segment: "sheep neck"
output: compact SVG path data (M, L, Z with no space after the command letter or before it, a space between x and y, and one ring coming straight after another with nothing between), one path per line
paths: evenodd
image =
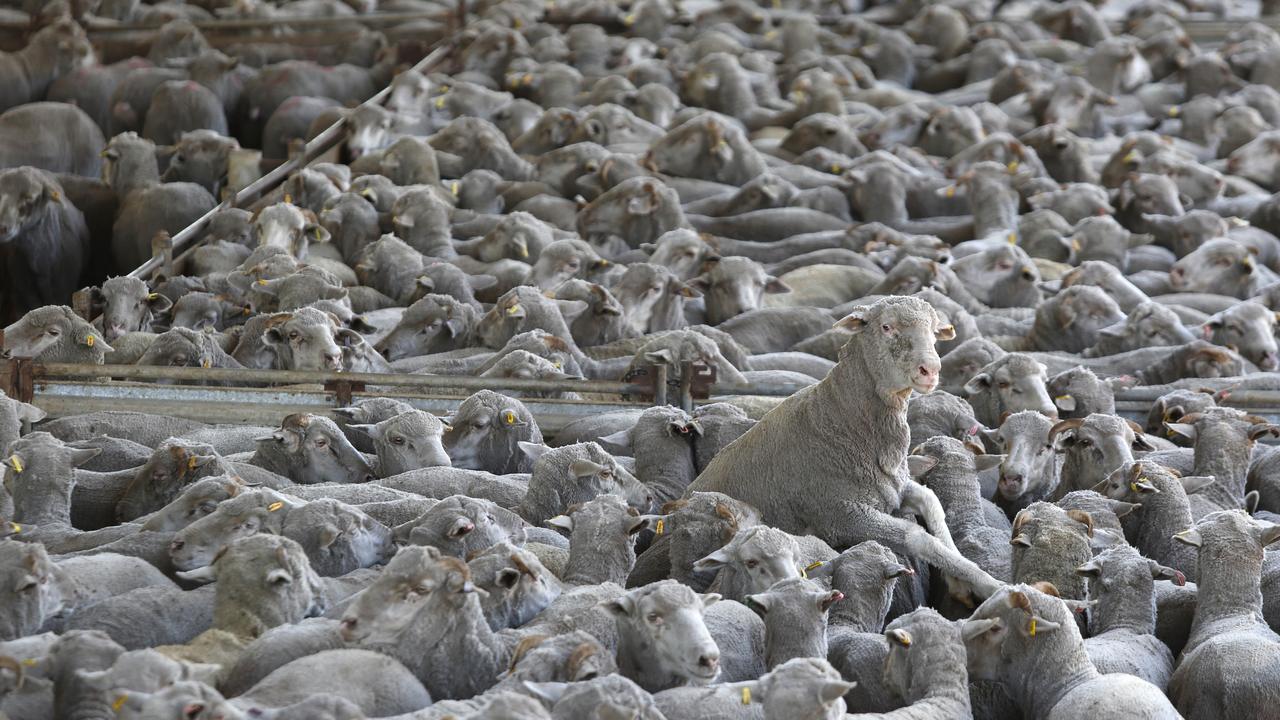
M71 495L75 484L73 468L61 468L35 476L33 469L27 468L24 474L32 473L30 477L25 477L21 488L12 493L15 521L26 524L31 524L46 528L59 527L71 528L70 513Z
M1225 543L1214 542L1206 537L1199 552L1199 581L1197 585L1197 602L1191 635L1193 639L1204 624L1232 616L1246 616L1262 621L1261 578L1263 555L1251 542L1239 540Z
M838 585L833 581L833 587L844 593L845 599L832 606L828 620L830 627L840 626L862 633L881 633L893 596L893 583L888 583L876 593L868 589L853 586L843 587L844 583Z
M826 615L820 615L816 622L812 619L795 617L779 618L770 613L765 616L765 637L767 666L771 669L791 659L802 657L826 658L828 650Z
M967 660L965 646L958 636L941 641L925 640L929 645L916 651L910 667L909 682L905 694L909 707L918 708L923 712L917 716L923 718L940 717L968 717L971 713L968 675L965 669Z
M1042 633L1033 638L1026 637L1010 638L1005 642L1020 642L1024 647L1007 659L1005 682L1012 696L1021 706L1028 717L1042 718L1049 716L1050 712L1066 694L1079 685L1100 675L1087 657L1083 641L1073 619L1066 616L1058 629L1050 633ZM1018 617L1015 622L1026 622L1025 617Z
M636 558L632 544L633 536L617 537L617 527L583 528L584 532L575 529L570 541L570 550L563 581L572 585L585 585L609 582L625 585L627 578L635 564Z
M1113 630L1128 630L1138 634L1154 634L1156 610L1153 587L1145 584L1140 588L1134 583L1123 582L1123 578L1115 578L1116 583L1125 586L1124 592L1116 593L1104 599L1091 610L1090 617L1090 633L1095 636ZM1145 564L1141 571L1146 572Z
M980 488L972 471L967 468L957 466L954 460L945 457L928 475L924 484L936 493L945 512L948 526L953 538L963 537L971 530L985 526L986 522L981 502Z
M1190 510L1190 505L1184 490L1175 478L1157 485L1161 492L1148 494L1142 500L1142 520L1139 524L1134 544L1145 555L1168 565L1171 556L1180 554L1178 548L1184 547L1172 538L1172 534L1195 525ZM1194 574L1188 572L1188 579L1194 579ZM1186 572L1186 568L1177 568Z
M449 598L440 597L447 589L437 591L415 616L414 622L402 632L395 654L428 686L433 698L462 699L481 693L496 682L498 674L504 670L509 660L510 650L490 628L475 593L469 593L460 606L454 605ZM450 658L448 663L433 662L432 658Z
M1215 477L1217 481L1206 489L1207 495L1216 500L1229 500L1232 504L1223 507L1242 507L1252 444L1238 424L1230 421L1222 422L1209 420L1197 423L1194 453L1194 475Z
M669 438L646 438L635 443L634 452L637 478L652 490L658 502L663 503L680 498L697 474L692 445L680 439L678 447L672 447L676 444Z

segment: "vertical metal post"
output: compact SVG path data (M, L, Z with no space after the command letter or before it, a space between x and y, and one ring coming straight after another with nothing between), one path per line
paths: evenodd
M680 388L680 408L687 412L692 412L693 408L693 390L694 364L690 362L684 362L681 367Z
M654 389L654 405L661 406L668 404L668 366L664 364L659 364L654 367L655 372Z

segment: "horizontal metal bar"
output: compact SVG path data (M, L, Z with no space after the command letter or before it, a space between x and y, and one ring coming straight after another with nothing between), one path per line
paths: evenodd
M208 381L250 383L260 382L280 384L342 382L363 383L367 385L475 390L500 388L541 392L574 392L620 394L641 394L646 388L631 383L590 380L554 380L433 375L392 374L316 371L173 367L161 366L74 364L69 363L35 364L34 375L36 382L59 378L90 377L110 377L130 379Z
M743 385L735 384L716 384L711 386L710 391L711 395L748 395L786 397L810 386L787 383L752 383Z
M185 255L179 256L190 243L194 248L194 243L216 213L227 208L237 207L271 191L292 173L308 165L339 142L345 129L346 120L345 115L306 144L304 152L274 169L206 213L171 238L174 256L180 261ZM453 46L451 40L434 49L411 69L423 73L444 59ZM146 279L162 266L162 258L152 257L129 273L129 277ZM381 103L390 93L390 84L364 102L361 107Z
M208 33L259 29L266 30L283 27L294 29L319 28L323 29L332 26L350 25L354 23L369 25L391 25L422 20L447 20L451 15L448 11L419 12L353 14L347 16L317 17L280 16L269 18L234 18L196 21L192 24L203 33ZM85 30L90 34L111 34L135 32L153 32L159 28L159 24L113 24L85 21ZM0 29L19 30L30 30L30 23L7 22L0 24Z

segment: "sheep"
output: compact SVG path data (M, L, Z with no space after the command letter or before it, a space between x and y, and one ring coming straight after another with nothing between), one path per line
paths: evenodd
M370 586L348 606L340 622L340 634L347 643L386 653L404 663L435 699L467 699L492 686L509 661L514 644L490 631L467 566L459 559L447 556L431 546L402 548ZM444 664L433 661L437 652L466 662ZM421 648L432 647L435 652L424 655Z
M1181 585L1186 581L1177 571L1143 557L1130 546L1117 546L1103 551L1075 571L1087 579L1090 600L1095 601L1089 617L1090 637L1085 639L1085 648L1092 663L1101 673L1122 672L1139 677L1164 691L1167 687L1173 666L1173 657L1168 647L1155 637L1156 605L1153 582L1158 579L1172 580Z
M445 428L444 423L431 414L416 409L370 425L349 424L348 427L363 431L371 437L378 459L378 476L386 478L421 467L446 466L451 464L441 441Z
M1111 473L1102 491L1108 497L1114 500L1135 503L1141 507L1136 525L1130 534L1131 544L1144 555L1163 565L1171 567L1193 581L1198 578L1196 554L1194 549L1173 539L1174 534L1194 524L1188 493L1214 483L1214 478L1177 476L1157 463L1143 459L1122 466Z
M955 595L990 594L999 583L954 549L937 496L909 480L904 465L910 434L906 421L906 400L912 389L927 393L936 387L940 365L932 343L953 338L955 329L943 325L929 304L916 298L890 297L856 310L837 324L853 333L836 366L822 382L783 401L737 441L725 449L690 486L690 491L720 491L761 508L766 523L792 533L811 532L835 548L845 548L864 538L872 537L943 569ZM903 507L924 516L929 531L889 514ZM860 447L855 451L847 440L857 436Z
M1084 583L1074 570L1094 557L1089 541L1093 534L1093 522L1088 513L1076 510L1065 510L1046 502L1037 502L1020 511L1014 520L1012 530L1012 578L1015 583L1048 582L1053 584L1063 597L1078 600L1086 599Z
M581 630L553 636L530 635L523 638L513 651L511 664L498 683L487 693L500 692L507 689L517 691L523 689L525 683L567 682L572 684L618 672L614 655L601 645L597 639Z
M1265 435L1280 436L1280 427L1258 416L1250 415L1232 408L1215 407L1182 416L1177 423L1165 423L1170 431L1195 442L1193 476L1213 476L1216 481L1199 492L1189 496L1193 518L1198 519L1215 510L1241 509L1246 507L1246 489L1250 459L1255 441Z
M1178 541L1198 549L1199 593L1191 634L1169 683L1169 695L1177 709L1188 719L1237 716L1271 706L1276 700L1276 686L1265 677L1280 655L1280 637L1263 622L1260 582L1265 547L1280 537L1280 526L1253 520L1242 509L1213 512L1174 536Z
M945 435L962 441L973 440L985 429L976 419L972 408L965 400L944 391L936 390L930 393L913 397L908 404L908 423L911 429L911 447L916 447L928 439L937 435Z
M564 513L570 505L586 502L601 494L612 492L626 498L629 505L647 513L653 502L653 494L596 443L590 442L557 448L551 448L522 442L521 446L527 454L537 458L529 482L529 490L517 509L518 513L532 524L540 525L556 515Z
M695 445L702 434L702 425L681 409L668 406L659 406L646 409L629 429L599 438L603 444L630 448L636 464L636 476L653 494L656 502L660 505L680 498L697 473L695 462Z
M839 590L828 590L813 581L801 577L777 582L765 592L747 595L745 604L763 618L765 627L766 663L770 670L795 657L826 658L828 653L827 642L827 614L833 605L845 597Z
M706 493L694 492L688 498L665 504L661 525L655 524L655 540L637 559L636 568L628 579L627 587L637 587L669 576L701 592L706 590L716 577L716 572L696 570L696 563L734 538L740 529L759 524L761 516L755 508L720 493Z
M882 714L856 714L844 716L846 720L957 720L972 717L968 676L962 656L966 652L959 623L949 621L930 608L921 608L890 623L884 634L890 644L884 671L886 686L906 702L907 706Z
M605 494L583 504L571 506L565 515L559 515L548 520L547 525L569 535L569 557L562 578L566 583L583 585L607 582L623 583L635 565L634 543L638 533L651 527L657 520L652 516L642 516L617 495Z
M721 599L714 593L700 595L675 581L667 580L635 589L611 601L605 606L617 620L618 638L617 660L620 673L651 693L682 684L705 685L715 680L720 671L720 650L708 631L703 616L706 609Z
M1060 481L1061 459L1049 442L1049 434L1055 424L1043 414L1035 411L1021 411L1004 417L998 429L987 434L988 440L993 440L997 449L1006 455L1001 463L994 501L1006 512L1015 513L1034 502L1046 499L1055 491Z
M517 545L524 545L527 536L525 523L518 515L490 501L457 494L442 499L417 518L394 528L394 538L402 544L433 546L445 554L464 559L471 553L482 551L499 542L509 541Z
M892 552L875 541L866 541L845 551L811 575L829 574L833 589L841 592L845 598L831 608L828 623L828 660L838 669L843 677L857 683L846 698L852 710L859 712L881 712L894 709L900 705L884 685L882 671L889 648L882 632L898 578L913 575L913 570L899 562Z
M710 589L729 599L743 601L750 593L766 591L779 581L801 577L802 570L808 563L802 563L799 544L794 536L764 525L756 525L739 531L725 546L694 563L694 569L701 571L720 570Z
M979 606L961 628L967 651L967 665L970 679L1000 680L1026 716L1059 720L1107 717L1179 718L1178 712L1160 690L1146 681L1127 674L1100 674L1090 661L1079 631L1065 602L1028 585L1018 584L1000 589Z
M215 662L229 667L252 639L279 625L293 623L324 613L325 601L320 579L311 567L300 545L287 538L270 535L251 535L228 544L209 565L183 575L184 579L200 582L214 582L213 623L209 630L185 645L161 647L161 651L175 658Z
M1004 541L1007 533L1004 527L993 527L989 520L993 515L1004 521L1003 514L982 496L977 474L1005 461L1004 455L975 455L958 441L948 437L934 437L913 448L910 458L917 458L917 481L935 492L943 506L955 545L961 553L995 578L1005 581L1011 577L1009 545Z
M1053 418L1057 418L1057 410L1050 400L1047 389L1047 367L1024 353L1007 353L995 358L969 377L963 386L964 397L973 407L978 420L989 427L999 424L1001 416L1007 412L1015 413L1025 410L1032 410Z
M505 541L501 541L480 552L471 555L468 564L475 586L488 594L481 597L481 604L490 628L496 631L506 628L521 627L550 605L565 590L561 580L550 572L534 554Z
M1071 491L1091 489L1103 482L1112 470L1132 460L1134 450L1155 450L1142 436L1141 429L1136 423L1110 415L1094 414L1082 419L1077 418L1060 421L1050 429L1047 442L1064 455L1060 481L1049 497L1055 502Z

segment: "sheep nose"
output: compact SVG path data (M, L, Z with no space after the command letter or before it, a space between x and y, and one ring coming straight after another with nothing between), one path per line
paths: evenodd
M175 552L181 550L185 545L185 541L178 539L173 539L170 544L170 552Z
M340 635L345 639L350 639L356 628L359 621L355 618L343 618L340 623Z
M700 654L698 661L699 666L711 670L713 670L717 668L719 660L719 652L717 651Z
M922 364L917 367L917 372L920 377L926 379L931 377L934 373L934 371L925 365Z

